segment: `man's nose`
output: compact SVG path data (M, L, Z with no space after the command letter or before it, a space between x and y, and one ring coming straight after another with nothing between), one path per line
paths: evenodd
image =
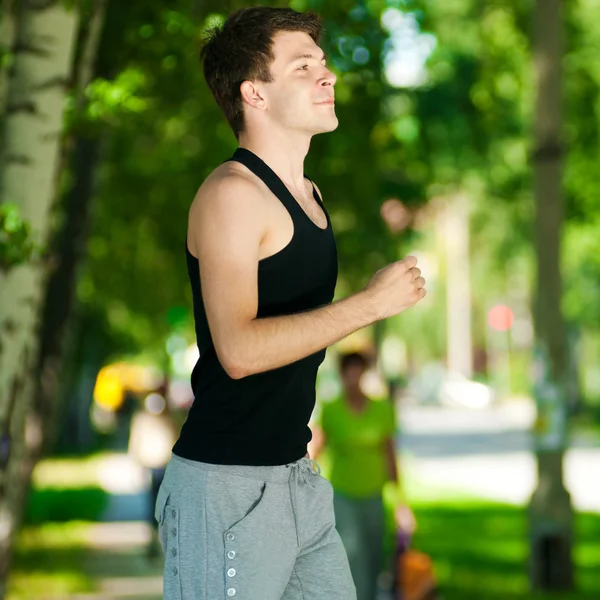
M324 86L334 86L337 80L337 78L335 74L331 71L329 69L325 68L325 73L321 81L321 85Z

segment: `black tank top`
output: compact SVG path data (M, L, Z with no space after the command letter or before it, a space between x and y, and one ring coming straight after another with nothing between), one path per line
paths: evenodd
M173 452L180 457L214 464L265 465L280 465L292 462L304 456L312 435L308 424L315 402L316 371L326 355L324 350L283 367L237 379L230 378L219 362L213 344L202 298L198 261L189 251L186 244L187 266L192 289L196 334L200 357L192 373L191 380L195 398ZM273 170L248 149L239 148L230 159L242 163L266 184L288 211L293 221L294 231L291 242L277 254L258 261L258 318L308 311L332 302L337 276L337 252L329 217L313 185L313 194L327 215L327 226L324 230L314 224Z

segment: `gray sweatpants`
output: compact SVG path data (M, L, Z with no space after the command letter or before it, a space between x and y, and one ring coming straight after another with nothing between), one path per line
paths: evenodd
M306 457L288 465L259 467L254 466L216 465L188 460L172 455L157 497L155 512L165 558L164 581L164 600L283 600L356 600L356 594L345 550L335 527L332 486L321 474L317 463Z

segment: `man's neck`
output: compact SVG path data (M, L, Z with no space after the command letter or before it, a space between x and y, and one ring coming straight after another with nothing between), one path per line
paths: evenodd
M310 147L310 137L290 134L289 132L279 132L271 130L268 135L258 135L251 132L241 134L239 140L239 146L248 149L264 161L282 180L286 184L296 190L302 190L304 185L304 161Z

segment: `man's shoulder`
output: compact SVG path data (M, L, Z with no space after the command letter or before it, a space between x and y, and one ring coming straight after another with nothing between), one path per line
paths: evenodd
M231 209L237 211L241 208L256 207L256 204L263 202L263 191L258 180L241 165L230 161L223 164L213 170L200 186L190 208L190 215L199 214L210 207L211 212L220 208L227 210Z
M257 178L250 173L247 169L238 163L232 162L226 162L214 169L204 181L201 185L197 193L196 198L203 198L210 196L226 197L239 192L256 193L261 191L261 187Z

